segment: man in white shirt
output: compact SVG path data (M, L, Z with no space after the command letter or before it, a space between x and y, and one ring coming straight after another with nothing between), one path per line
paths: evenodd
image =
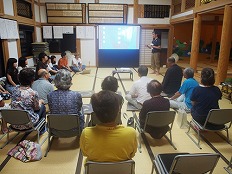
M71 71L78 72L82 71L87 67L84 65L82 65L82 61L79 55L79 54L78 52L75 56L74 58L73 56L72 62L72 66L70 68L73 70Z
M142 65L138 69L138 74L140 78L139 80L135 81L131 88L131 89L127 95L125 97L126 100L137 108L139 109L143 108L142 107L143 102L151 98L150 94L147 91L147 85L152 79L147 77L148 72L148 68L147 67Z

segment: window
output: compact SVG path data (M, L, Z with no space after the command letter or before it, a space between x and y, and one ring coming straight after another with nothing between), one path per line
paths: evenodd
M32 13L31 7L31 3L21 0L17 0L16 3L17 1L17 14L20 16L32 19L33 14Z
M30 26L23 25L19 25L19 33L21 48L21 52L22 56L32 56L32 47L31 43L33 43L33 37L34 27Z

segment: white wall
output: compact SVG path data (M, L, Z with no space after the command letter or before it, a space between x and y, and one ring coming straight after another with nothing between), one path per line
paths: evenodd
M16 40L8 40L8 44L9 54L9 58L14 58L18 59L18 57L17 44Z
M171 0L139 0L138 3L140 4L155 5L171 5Z
M138 24L170 24L170 19L168 18L160 18L162 19L158 18L138 18Z
M74 3L74 0L40 0L41 3L49 2L56 3Z
M95 41L96 43L96 39L81 39L81 53L82 63L87 66L96 66L96 53L95 55L96 46ZM94 38L96 38L95 36L95 32L94 34Z
M129 24L133 24L133 19L134 11L133 7L128 7L128 11L127 22Z
M39 10L39 6L35 4L34 5L35 19L36 22L40 22L40 17Z
M9 15L14 16L13 4L12 0L3 0L4 12L5 14Z
M41 23L47 23L47 19L46 8L45 6L40 6L40 15Z
M42 34L41 36L42 32L42 31L40 27L36 27L36 42L42 42Z
M134 4L134 0L116 0L118 1L112 0L99 0L99 3L110 3L123 4Z

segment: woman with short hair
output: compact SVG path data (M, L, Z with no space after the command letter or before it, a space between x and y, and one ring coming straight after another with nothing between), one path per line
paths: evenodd
M221 91L220 90L217 86L214 86L215 81L215 77L213 69L209 68L203 68L201 72L201 85L196 87L193 91L191 97L192 105L191 114L194 120L201 124L202 125L205 123L208 113L211 109L219 109L219 105L218 101L221 99L222 95ZM214 124L207 123L209 127L215 127L219 125L212 125Z
M46 114L46 110L44 105L43 104L43 100L39 100L38 92L33 90L32 90L31 86L35 78L35 73L33 69L29 68L25 68L21 70L19 74L19 78L20 86L18 86L13 90L11 102L11 108L13 109L26 110L29 114L32 122L36 125L41 118L45 118ZM31 127L28 125L13 125L15 129L27 129ZM43 133L47 130L45 128L39 133L41 134Z
M54 80L54 83L57 89L58 90L53 91L48 94L48 103L51 115L52 114L76 114L79 116L81 129L85 128L84 127L84 116L82 112L82 99L81 94L75 91L70 90L70 88L72 84L72 78L71 74L68 70L62 69L60 69L57 73Z

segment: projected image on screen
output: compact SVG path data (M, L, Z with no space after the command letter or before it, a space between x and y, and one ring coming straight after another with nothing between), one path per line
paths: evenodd
M139 49L139 43L140 27L138 26L119 26L116 25L112 26L99 26L99 49Z
M101 67L138 67L139 65L139 55L140 33L140 26L132 25L100 25L98 28L98 39L99 43L98 56L98 66Z

